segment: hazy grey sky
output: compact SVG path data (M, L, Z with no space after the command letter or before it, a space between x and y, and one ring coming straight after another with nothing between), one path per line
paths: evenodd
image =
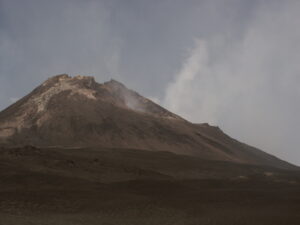
M119 80L147 97L151 97L169 109L193 122L207 122L219 126L230 135L242 141L255 146L284 159L300 165L300 118L300 29L300 1L262 0L205 0L104 0L100 1L84 0L0 0L0 109L4 109L19 97L23 96L50 76L60 73L94 75L99 83L113 78Z

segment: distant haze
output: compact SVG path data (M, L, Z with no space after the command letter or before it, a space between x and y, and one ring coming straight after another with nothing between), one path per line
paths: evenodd
M262 0L218 0L162 0L158 1L136 0L84 0L54 0L50 1L36 0L0 0L0 109L3 109L26 94L49 77L60 73L91 75L100 83L114 78L172 111L195 123L206 122L216 125L237 139L260 148L281 158L300 165L300 118L300 29L300 1Z

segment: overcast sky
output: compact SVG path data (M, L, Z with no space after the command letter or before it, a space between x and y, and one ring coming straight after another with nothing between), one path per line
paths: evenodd
M150 0L104 0L100 1L78 0L0 0L0 109L3 109L19 98L26 94L50 76L63 73L89 75L94 75L99 83L113 78L119 80L129 87L158 102L172 111L195 123L206 122L216 125L235 138L260 148L281 158L300 165L300 31L300 1L264 0Z

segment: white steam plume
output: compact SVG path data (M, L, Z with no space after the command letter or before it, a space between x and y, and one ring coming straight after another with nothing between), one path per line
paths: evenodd
M214 39L205 40L197 39L192 51L183 64L181 69L167 88L163 104L172 111L194 122L207 122L218 125L231 135L250 144L261 148L284 159L295 159L294 163L300 164L300 153L296 147L300 144L298 139L294 134L300 130L300 106L299 102L300 96L299 86L300 82L300 31L298 27L300 2L291 1L283 7L274 6L269 8L262 6L258 11L239 40L235 41L227 34L219 36Z

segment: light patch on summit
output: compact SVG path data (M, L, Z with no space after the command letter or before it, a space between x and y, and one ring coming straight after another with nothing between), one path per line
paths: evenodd
M95 95L94 97L95 91L88 89L78 89L76 90L72 90L73 95L74 94L76 93L84 96L90 99L96 100L96 99Z
M41 95L37 96L33 99L33 102L37 105L38 111L39 112L44 111L50 99L55 95L60 93L64 91L70 90L71 91L71 95L78 94L79 94L86 97L90 99L96 100L96 99L95 95L94 97L95 91L91 89L83 88L79 87L76 83L71 83L76 79L82 79L86 78L82 76L77 76L73 78L66 76L63 76L59 77L58 82L56 83L51 87L43 93Z

